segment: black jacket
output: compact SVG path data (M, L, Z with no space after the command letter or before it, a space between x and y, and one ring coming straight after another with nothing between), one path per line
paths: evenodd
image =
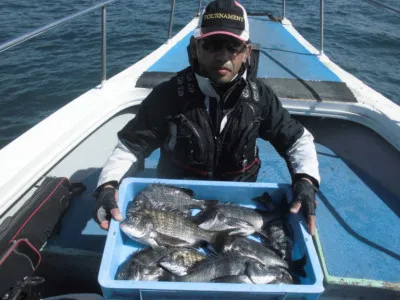
M270 142L286 161L293 176L296 172L295 167L291 167L289 157L291 152L296 153L295 145L305 134L305 129L300 123L290 117L289 113L283 108L279 100L270 88L258 80L250 81L242 77L234 82L229 89L219 96L219 105L221 116L217 124L221 121L223 129L219 132L212 124L205 102L206 98L210 101L215 101L205 93L204 84L207 80L195 74L190 66L169 80L157 86L142 103L136 117L125 126L118 134L121 143L135 155L139 162L143 160L159 147L161 151L160 160L157 168L158 176L162 178L189 178L238 181L255 181L261 164L256 143L258 137ZM308 174L318 185L319 176L317 169L317 175ZM310 150L305 152L315 151L313 144Z

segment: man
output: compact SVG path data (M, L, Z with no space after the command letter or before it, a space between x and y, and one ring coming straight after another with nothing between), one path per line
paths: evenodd
M160 148L160 160L157 167L158 178L183 178L213 180L246 181L256 181L261 164L256 143L258 137L271 142L274 147L286 161L292 177L294 200L290 212L297 213L301 207L307 219L310 231L313 235L315 224L315 194L320 182L317 157L312 135L299 123L291 118L271 89L258 80L249 80L251 46L249 40L249 25L245 9L235 1L227 0L219 0L208 3L201 17L190 46L189 57L191 66L180 72L169 81L158 85L141 104L138 114L118 133L119 143L103 168L95 194L97 199L95 218L103 229L108 229L110 217L120 221L122 217L115 200L119 182L128 172L131 176L142 166L144 161L155 149Z

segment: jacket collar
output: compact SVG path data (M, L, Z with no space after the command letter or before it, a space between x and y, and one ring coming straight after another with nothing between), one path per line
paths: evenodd
M197 78L198 85L202 93L209 97L211 97L215 98L219 100L220 98L220 96L212 85L211 81L207 78L202 76L195 72L196 80ZM248 78L247 77L247 71L246 69L242 75L238 74L237 76L239 76L244 79ZM236 76L233 80L233 81L237 79L237 77Z

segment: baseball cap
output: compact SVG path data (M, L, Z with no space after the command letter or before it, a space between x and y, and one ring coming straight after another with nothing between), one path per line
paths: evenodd
M194 32L195 39L201 39L213 35L220 34L232 36L245 42L249 41L249 24L246 11L243 6L236 1L228 0L216 0L208 3L200 17L199 23Z

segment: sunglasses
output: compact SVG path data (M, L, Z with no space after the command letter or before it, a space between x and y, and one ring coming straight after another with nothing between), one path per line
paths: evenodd
M211 52L218 52L224 49L225 49L230 53L236 55L241 53L246 49L248 45L245 43L237 39L233 38L210 37L206 37L208 38L201 39L200 42L201 47L206 51Z

